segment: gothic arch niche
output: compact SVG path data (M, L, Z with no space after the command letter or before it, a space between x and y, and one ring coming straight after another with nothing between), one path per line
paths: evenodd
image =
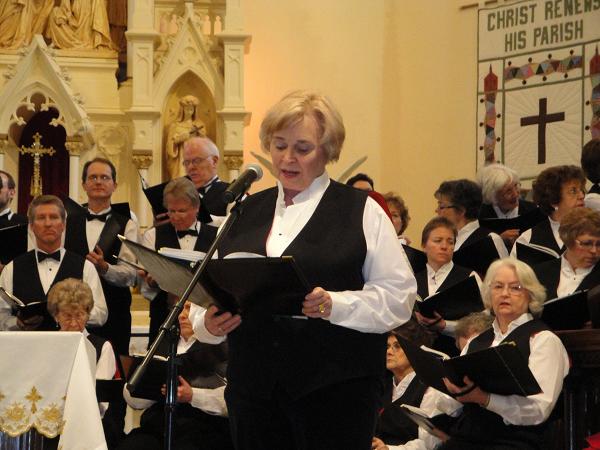
M40 171L42 182L42 189L44 194L52 194L61 196L69 194L69 155L65 148L66 136L66 129L62 126L63 120L59 111L50 99L39 93L34 93L20 104L13 115L16 119L12 124L9 130L10 137L19 149L23 146L29 149L34 143L34 136L37 132L42 136L41 143L43 148L53 147L55 153L51 156L45 156L41 158ZM33 157L29 155L18 154L18 209L19 213L25 213L32 198L30 191L33 173Z
M165 99L162 117L163 122L162 127L163 132L162 137L162 154L163 180L171 179L167 169L167 140L170 126L176 122L179 118L180 107L179 100L185 96L192 95L198 99L199 103L196 110L196 120L202 121L205 126L207 136L216 143L217 131L217 120L215 100L207 85L193 72L187 71L177 79L170 89Z

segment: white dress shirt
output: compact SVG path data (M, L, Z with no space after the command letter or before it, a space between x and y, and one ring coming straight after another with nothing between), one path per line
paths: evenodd
M119 260L116 264L108 264L108 268L107 273L100 275L114 286L127 287L135 285L137 274L136 269ZM89 253L94 250L106 223L95 219L93 220L86 220L86 235ZM132 241L137 242L139 233L137 224L134 220L129 219L126 224L124 232L125 237ZM128 249L126 245L122 245L117 256L128 261L135 262L136 260L132 252ZM97 213L87 209L90 213L99 215L111 212L111 207ZM105 261L113 255L104 255Z
M557 297L563 297L569 295L575 292L585 277L593 270L594 266L587 268L581 268L573 269L563 253L561 257L561 266L559 282L557 289Z
M87 325L100 326L106 322L108 315L107 307L104 295L98 274L94 265L90 262L86 260L83 269L83 281L87 283L93 293L94 304ZM37 267L40 280L44 293L47 293L51 286L63 260L64 262L65 248L60 248L61 259L61 263L51 258L47 258L42 261L37 263ZM11 306L0 298L0 330L18 330L16 316L12 315ZM3 270L0 276L0 286L9 292L13 294L13 262L10 262Z
M506 424L529 426L540 424L548 418L562 390L563 380L569 372L569 361L567 353L560 339L550 331L542 331L533 335L530 340L530 355L528 363L530 369L542 390L539 394L528 396L491 394L487 409L501 416ZM496 346L517 327L533 319L531 314L525 313L509 324L506 333L502 334L496 320L493 322L494 338L491 347ZM437 402L438 409L455 416L462 410L462 404L448 396L439 395ZM465 346L461 354L466 354L470 343Z
M402 445L388 445L388 450L432 450L439 444L440 440L423 429L418 427L418 438L407 442ZM437 396L434 389L429 387L425 392L419 407L428 417L432 417L441 413L436 407L436 402ZM393 387L392 400L393 402L402 396L415 376L415 372L411 372L404 377L397 385L394 380Z
M379 204L369 197L366 202L363 214L363 229L367 250L362 271L365 282L362 290L350 291L329 292L332 299L332 309L329 319L322 318L335 324L363 332L384 333L407 321L411 315L416 295L416 282L411 270L402 255L403 249L398 239L391 221ZM315 211L331 181L325 171L321 176L317 177L308 188L295 196L292 205L285 206L283 186L278 181L278 194L271 231L266 244L266 252L268 257L279 257L302 230ZM215 343L221 342L223 338L211 335L204 325L204 311L198 311L194 316L194 331L201 342Z
M0 212L0 217L6 215L6 217L9 221L15 213L8 207L1 211Z
M532 229L528 229L521 234L517 239L510 252L510 256L516 257L517 253L516 247L516 243L529 244L531 240ZM560 222L552 220L550 217L548 217L553 235L557 244L559 248L563 248L563 242L559 235Z
M518 217L519 213L519 209L518 205L514 208L505 213L496 205L492 205L493 208L498 218L505 219Z
M465 225L458 231L455 243L454 252L458 251L462 245L468 238L468 237L480 227L479 220L475 220L470 222ZM508 256L508 252L504 243L502 239L498 234L494 233L489 233L490 238L491 237L498 254L498 258L503 258Z

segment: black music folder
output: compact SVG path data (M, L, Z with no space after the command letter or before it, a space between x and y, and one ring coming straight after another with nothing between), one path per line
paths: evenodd
M17 311L18 316L21 320L25 320L35 316L41 316L50 317L47 308L47 301L39 301L31 302L26 304L11 293L7 291L2 287L0 287L0 298L13 308L12 309Z
M426 317L430 318L434 318L434 311L438 310L440 304L452 304L451 313L447 313L443 318L449 320L457 320L473 312L481 312L484 308L478 284L474 276L469 277L457 283L442 291L435 293L424 299L418 300L416 304L420 313Z
M583 328L584 324L590 320L590 312L588 306L588 290L577 291L569 295L548 300L544 303L544 307L541 319L553 330L577 330Z
M404 250L408 260L412 268L414 274L418 273L426 269L427 258L426 254L422 251L409 246L404 244L402 244Z
M513 218L480 218L479 220L480 226L498 234L510 229L518 229L520 233L530 229L547 218L547 216L538 208L536 208L526 213Z
M516 249L517 259L527 264L532 267L538 264L560 258L560 255L553 250L549 248L539 245L529 243L528 245L520 242L516 242Z
M149 364L140 382L130 394L134 397L155 400L165 399L160 390L166 381L168 368L168 359L156 354ZM178 356L175 363L178 367L178 374L195 386L200 386L205 389L214 389L226 385L226 380L223 376L216 372L202 376L197 375L198 367L183 363L182 359ZM129 374L132 375L143 360L144 356L127 357L130 361L130 365Z
M492 237L488 235L484 238L477 241L467 246L461 246L454 254L453 259L454 263L473 270L477 272L483 279L490 264L495 260L499 258L499 254Z
M154 217L160 214L168 213L164 205L163 200L163 192L169 182L166 182L149 187L144 187L146 183L142 182L142 188L145 195L152 208ZM209 212L203 205L202 199L200 202L200 208L198 214L198 220L203 223L211 223L213 220Z
M399 336L398 340L417 375L422 382L451 396L446 388L442 378L446 377L456 386L464 386L463 379L466 376L485 391L502 395L518 395L527 396L536 394L541 392L541 388L528 367L528 362L514 344L503 344L453 358L449 358L440 352L424 347L420 347Z
M27 252L27 242L28 224L19 224L0 229L0 263L6 265L18 256Z
M278 258L262 257L222 259L211 260L191 294L190 301L206 308L212 304L216 304L223 310L243 314L253 309L260 309L273 315L300 317L305 318L301 311L304 298L312 289L293 258L288 256L276 257ZM134 254L138 260L154 278L162 289L175 295L181 297L193 276L191 269L183 266L160 254L137 243L128 240L121 236L122 241Z

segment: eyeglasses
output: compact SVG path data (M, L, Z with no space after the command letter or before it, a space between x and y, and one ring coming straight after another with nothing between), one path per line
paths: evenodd
M197 166L198 166L204 161L211 157L209 156L205 157L199 157L189 160L183 160L183 166L185 167L189 167L190 165Z
M505 289L508 289L509 294L512 296L517 296L526 290L524 287L518 284L506 284L497 282L490 285L491 290L496 293L503 293Z
M581 194L584 194L585 196L585 189L581 188L574 187L570 189L565 193L571 196L577 196Z
M112 180L112 177L108 175L91 175L87 177L87 181L95 182L99 181L103 182L107 182Z
M80 311L82 312L71 313L69 313L59 312L56 317L65 322L74 321L80 322L87 319L88 315L86 312Z
M581 241L575 238L575 242L582 248L586 250L592 250L593 248L598 249L600 250L600 241L595 241L591 240Z
M439 211L452 208L458 208L456 207L458 206L450 204L452 205L438 205L436 209L436 211Z

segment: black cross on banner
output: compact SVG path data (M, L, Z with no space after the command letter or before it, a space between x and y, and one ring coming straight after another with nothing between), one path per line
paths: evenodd
M539 98L539 114L536 116L531 116L520 118L520 126L538 125L538 164L544 164L546 161L546 125L549 123L561 121L565 121L565 113L563 112L547 114L547 98Z

